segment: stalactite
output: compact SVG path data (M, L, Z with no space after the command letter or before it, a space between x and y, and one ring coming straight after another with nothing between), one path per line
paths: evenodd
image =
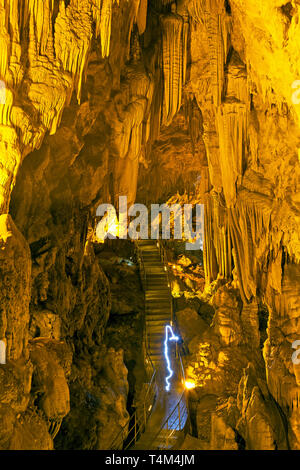
M119 0L92 0L91 10L93 19L95 24L95 36L97 39L100 35L101 41L101 50L103 58L109 57L110 49L111 33L112 21L113 3L117 3L119 6ZM147 0L143 0L143 5L140 5L139 20L140 27L145 27L146 22L145 13L147 16ZM146 2L146 6L144 5Z
M205 205L205 239L204 262L206 277L206 283L208 284L214 280L219 276L225 279L230 279L232 272L232 247L228 214L226 208L222 206L217 198L209 198Z
M1 137L0 148L0 214L8 213L8 211L10 200L10 193L16 177L17 171L21 162L21 155L18 146L18 136L15 130L10 126L6 125L4 126L0 125L0 133Z
M187 68L188 50L189 26L190 28L189 21L190 21L188 11L185 5L178 5L178 9L177 11L183 19L183 31L182 35L183 39L183 85L185 85L186 81Z
M25 155L34 149L39 147L47 130L52 135L56 132L61 120L63 111L70 102L74 89L80 104L82 86L84 79L92 38L94 22L96 38L101 36L102 55L106 58L109 54L111 31L112 9L114 1L119 5L119 0L71 0L70 2L49 0L9 0L0 0L0 42L1 50L0 79L5 85L5 101L0 106L0 131L2 141L9 145L10 138L14 149L10 151L15 155L10 159L13 165L3 164L1 184L1 201L9 201L9 193L14 182L16 172ZM135 121L126 134L125 143L125 154L129 153L130 157L134 159L138 158L141 145L147 141L150 133L149 126L150 105L154 88L148 84L145 97L147 104L136 105L137 109L143 108L144 113L133 110ZM131 7L131 23L138 16L140 29L146 25L147 1L135 2L138 8L138 15L134 15ZM20 91L30 110L28 113L13 104L20 100ZM24 73L25 67L22 59L21 38L28 49L27 53L26 76ZM18 88L22 82L22 89Z
M224 80L224 70L225 60L222 40L220 27L221 27L221 15L213 16L208 16L207 28L208 32L209 40L210 62L212 70L212 80L211 87L212 85L213 98L215 106L219 106L221 102L223 84Z
M137 15L137 22L139 33L139 34L143 34L144 33L146 28L147 16L148 0L140 0L139 7Z
M228 207L233 207L236 199L236 184L239 183L244 172L247 163L246 158L246 154L249 104L247 84L247 78L245 66L239 57L237 53L233 52L231 59L226 71L226 86L224 90L226 97L221 105L217 108L216 117L216 124L219 135L220 159L220 165L222 177L222 184L226 202Z
M63 1L60 4L60 10L55 23L55 49L56 55L61 61L64 69L72 74L77 92L77 98L80 103L82 83L92 36L92 31L89 7L90 8L89 2L86 0L81 4L79 10L72 2L66 9Z
M102 57L109 57L110 45L111 30L112 14L112 6L113 0L102 0L101 14L100 27L101 43L102 53Z
M10 126L11 124L11 114L13 103L13 95L12 91L8 88L6 86L5 91L5 102L4 104L0 104L0 124L6 126Z
M240 103L232 103L228 102L221 105L218 110L216 118L220 142L220 164L222 176L223 189L226 201L228 207L232 207L235 203L236 197L236 184L243 172L243 164L245 160L245 144L247 132L247 112L244 104Z
M151 0L151 6L153 6L156 11L159 12L163 11L164 9L174 2L174 0Z
M179 110L181 106L183 75L183 40L182 35L183 25L183 21L182 17L174 13L172 13L161 17L163 57L162 55L163 65L164 87L163 116L163 125L170 125L174 116Z
M243 221L239 218L237 213L233 209L229 209L229 217L230 233L233 246L233 252L234 264L237 274L239 282L239 286L242 299L245 303L249 302L252 298L256 296L256 285L253 280L252 273L253 273L252 266L249 262L249 254L247 248L250 241L244 238L248 232L246 224L247 224L247 220ZM254 263L252 259L250 263Z
M213 241L213 211L214 203L211 198L207 198L205 202L205 212L204 235L203 260L204 264L205 276L206 285L208 285L217 278L218 272L218 268L216 256L215 249Z
M198 106L197 102L194 95L189 96L185 95L185 117L187 122L189 134L191 139L193 153L195 153L199 141L202 136L203 132L203 117L201 111Z
M0 10L0 48L1 52L0 73L0 77L5 79L9 64L10 52L10 36L8 33L6 23L7 23L6 18L6 11L5 6L0 4L1 5Z
M153 94L150 119L150 137L149 135L150 142L154 142L158 138L160 131L161 124L162 108L162 97L161 90L163 86L163 80L158 71L154 79L156 86L154 87Z
M33 16L34 24L34 28L36 36L37 44L37 52L42 55L46 55L46 52L49 51L48 44L49 42L53 44L52 29L53 0L28 0L28 6L27 6L29 14Z
M127 157L133 160L137 159L141 150L142 136L142 127L145 111L147 107L147 99L143 98L136 98L127 105L122 117L122 121L118 121L114 122L113 143L112 143L114 151L118 157L122 159Z
M222 191L222 176L220 168L220 158L219 137L216 128L216 120L214 111L211 106L207 106L202 108L203 120L203 139L205 146L207 158L209 169L210 180L213 187L216 192L219 193Z
M214 200L213 228L213 235L216 257L218 263L219 269L219 275L225 279L229 279L231 275L232 269L232 257L231 252L232 248L231 243L227 211L222 207L218 201Z
M207 32L209 51L209 57L211 76L211 83L214 105L219 106L221 102L224 82L224 68L229 48L229 34L231 26L231 20L226 16L223 0L193 0L188 6L188 10L195 21L204 25Z
M249 302L251 298L256 296L256 274L258 269L257 265L258 261L262 263L266 255L265 250L269 243L270 219L272 202L271 198L258 194L254 198L252 192L250 199L248 191L239 193L239 199L236 204L235 208L229 209L229 225L234 257L234 262L238 277L241 294L244 302Z
M102 0L92 0L92 3L91 8L93 20L95 24L95 36L97 39L100 35L101 30L100 26L101 20L101 8Z

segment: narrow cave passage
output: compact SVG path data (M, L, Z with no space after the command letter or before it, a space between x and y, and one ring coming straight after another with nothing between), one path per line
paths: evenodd
M124 456L126 450L152 449L192 451L300 450L300 301L300 166L299 137L300 101L299 8L298 1L216 0L0 0L0 450L114 450Z

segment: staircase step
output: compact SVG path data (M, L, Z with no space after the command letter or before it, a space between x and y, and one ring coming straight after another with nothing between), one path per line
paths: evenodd
M152 314L155 315L160 314L164 315L168 317L171 317L171 312L170 305L162 305L146 304L146 315L150 314L151 316Z
M155 329L157 330L151 331L153 330L149 331L148 336L148 344L150 341L155 342L159 342L157 341L163 342L165 337L164 329L158 330L160 329ZM161 335L155 337L152 335Z
M155 299L147 299L145 303L146 309L148 309L148 310L153 308L155 310L159 309L162 310L162 309L169 312L170 314L171 308L171 302L169 298L157 299L153 298Z
M148 351L152 352L155 351L163 351L163 337L159 340L155 342L151 341L148 343Z
M148 339L148 344L151 345L157 345L161 346L164 339L164 334L159 334L158 332L158 336L154 337L154 333L153 335L151 331L150 337Z
M169 300L171 298L170 293L166 290L161 291L163 292L148 292L148 294L146 294L146 299L150 299L149 300L153 299L157 299L162 297L163 299L166 297L168 297Z
M149 351L162 351L163 349L163 337L162 337L156 341L149 341L148 343L148 347Z
M155 361L155 359L157 360L161 360L161 358L163 355L163 353L161 352L153 352L149 351L149 355L152 361L154 360L152 359L153 357Z
M166 325L170 323L170 319L166 317L155 316L151 316L153 317L147 318L147 329L149 326L149 322L151 322L151 324L150 328L154 326L160 326L164 327Z
M146 308L146 315L148 318L148 315L160 315L165 317L166 319L167 317L170 318L171 316L171 312L170 305L168 304L161 304L147 303Z
M148 350L150 355L154 353L155 354L163 354L163 345L161 344L149 344L148 346Z
M170 316L171 310L171 305L170 301L162 302L161 301L159 302L147 301L146 304L146 311L163 312L168 313Z
M168 320L164 320L154 321L154 320L150 322L147 322L147 329L149 329L149 334L151 334L151 332L155 333L159 333L160 331L164 333L165 329L165 326L169 323Z
M171 317L170 310L168 309L159 309L161 308L155 309L147 308L146 313L146 321L153 320L151 319L156 320L159 318L170 321Z

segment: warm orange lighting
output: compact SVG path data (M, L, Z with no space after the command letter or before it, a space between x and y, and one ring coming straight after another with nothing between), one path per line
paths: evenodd
M109 233L115 237L119 237L120 235L120 226L117 218L111 218L106 215L105 217L106 219L105 229L105 233L108 234ZM101 239L97 238L100 243L104 243L105 241L105 239Z
M190 390L195 388L195 386L196 386L194 382L188 380L186 381L185 381L184 385L187 390Z
M119 236L119 225L116 223L110 223L112 224L108 224L107 228L107 232L111 234L116 237Z

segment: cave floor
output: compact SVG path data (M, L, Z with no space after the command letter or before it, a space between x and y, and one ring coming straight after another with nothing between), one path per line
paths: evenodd
M161 366L157 371L157 395L153 410L147 424L146 429L132 450L148 450L173 448L176 444L177 440L182 436L182 432L185 426L187 417L182 417L176 406L180 400L184 390L183 386L179 379L179 372L175 366L175 370L169 393L165 389L165 377L166 375L165 364L161 364ZM168 441L165 437L169 435ZM172 414L171 418L168 417Z

